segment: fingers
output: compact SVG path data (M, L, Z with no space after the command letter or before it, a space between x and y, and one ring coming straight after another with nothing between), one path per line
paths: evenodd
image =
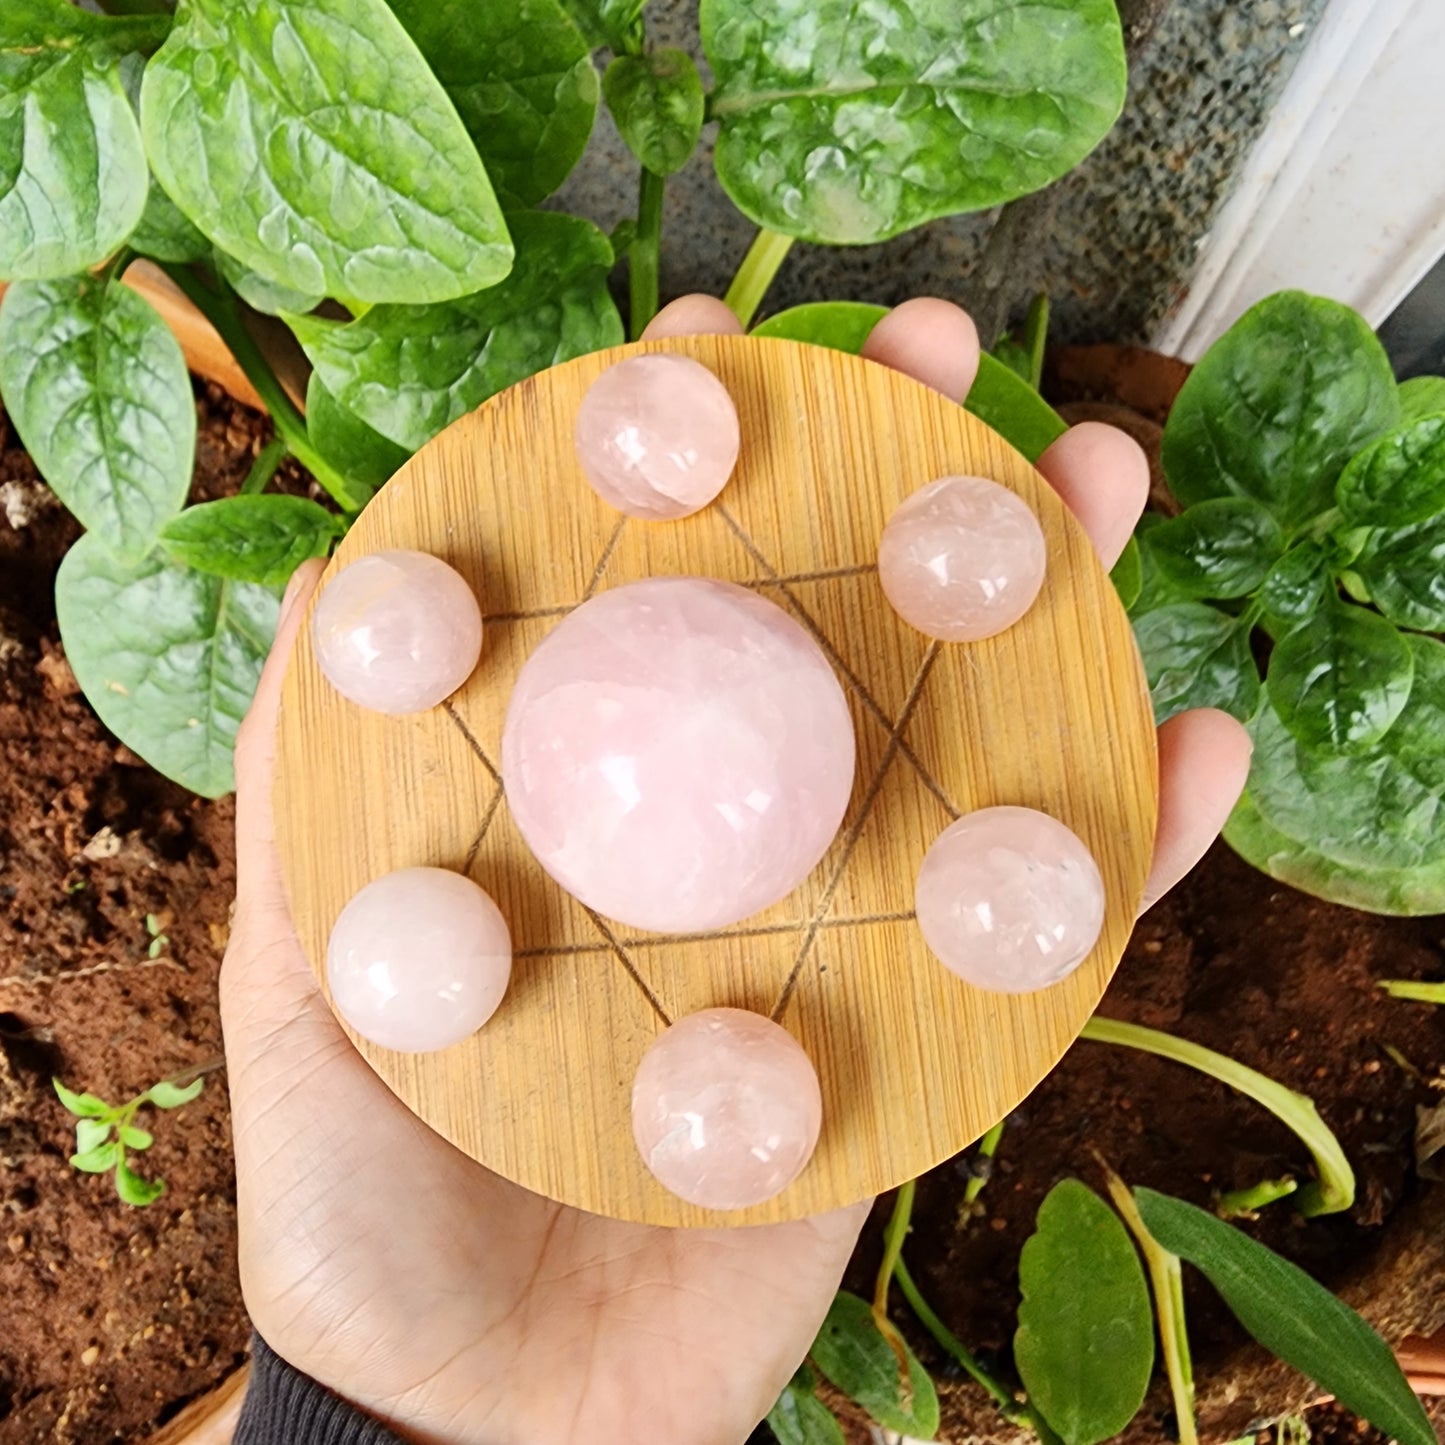
M1196 865L1220 832L1247 780L1253 743L1244 727L1227 713L1212 709L1198 709L1175 715L1159 729L1160 801L1154 856L1140 909L1146 911Z
M1134 440L1118 429L1099 422L1084 422L1072 428L1046 450L1036 465L1082 524L1107 568L1113 566L1122 552L1144 508L1149 493L1149 466L1144 452Z
M916 298L900 304L879 321L863 346L862 356L915 378L958 403L963 401L973 383L979 369L980 345L976 327L966 312L951 303L936 298Z
M651 340L694 335L740 335L744 329L736 316L720 299L706 295L694 294L679 298L660 310L643 332L642 340Z

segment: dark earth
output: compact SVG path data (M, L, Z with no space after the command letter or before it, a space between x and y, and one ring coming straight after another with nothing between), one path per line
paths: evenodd
M215 989L234 882L231 804L202 802L159 778L103 729L78 693L58 643L51 592L54 571L76 532L0 419L0 1266L0 1445L100 1445L144 1439L244 1362L249 1334L234 1265L235 1218L224 1074L215 1074L196 1103L150 1120L158 1139L139 1167L168 1181L166 1196L144 1212L120 1204L109 1179L71 1170L72 1123L51 1092L51 1075L117 1102L172 1074L217 1062L221 1041ZM1416 1110L1445 1100L1445 1011L1386 1000L1374 986L1379 977L1445 977L1445 919L1381 920L1315 902L1271 883L1221 848L1138 928L1104 1011L1197 1039L1312 1095L1359 1172L1359 1201L1349 1216L1303 1223L1281 1202L1250 1229L1363 1306L1393 1334L1445 1323L1445 1205L1419 1182L1412 1157ZM1264 1111L1189 1070L1134 1052L1081 1042L1011 1120L975 1216L960 1211L968 1160L946 1165L923 1181L907 1258L934 1307L967 1343L1007 1364L1019 1250L1047 1188L1067 1173L1100 1183L1096 1152L1127 1179L1207 1204L1213 1191L1310 1169L1304 1149ZM1259 1418L1304 1405L1309 1389L1240 1348L1242 1338L1205 1287L1195 1283L1189 1308L1206 1439L1232 1439ZM198 498L234 491L269 432L267 424L213 389L199 386ZM952 1378L898 1300L894 1313L943 1383L948 1442L1008 1436L977 1390ZM878 1242L876 1217L850 1272L849 1286L870 1294ZM1140 1441L1170 1438L1166 1397L1154 1397L1131 1434ZM1368 1440L1339 1413L1311 1411L1317 1439ZM152 960L146 917L154 914L169 942Z

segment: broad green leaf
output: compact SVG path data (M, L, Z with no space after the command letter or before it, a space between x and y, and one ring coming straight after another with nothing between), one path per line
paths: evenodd
M1285 548L1280 526L1263 506L1246 498L1218 498L1194 505L1178 517L1166 520L1149 529L1141 545L1149 552L1165 577L1178 589L1193 598L1229 599L1244 596L1258 588Z
M1136 537L1131 536L1110 573L1111 579L1120 598L1121 603L1127 610L1132 607L1141 595L1143 582L1141 551Z
M77 1093L70 1090L57 1079L52 1079L52 1085L57 1096L66 1110L77 1117L98 1117L111 1111L110 1105L92 1093Z
M1065 1179L1050 1191L1039 1211L1036 1233L1025 1243L1020 1258L1019 1328L1014 1341L1015 1361L1031 1401L1067 1445L1094 1445L1122 1431L1138 1412L1148 1386L1154 1359L1153 1315L1143 1269L1125 1227L1107 1204L1078 1180Z
M1167 520L1157 513L1145 512L1136 526L1134 538L1139 545L1140 585L1138 595L1128 609L1131 616L1137 618L1159 609L1192 600L1176 583L1166 576L1145 544L1147 533Z
M184 502L192 476L196 430L195 407L185 361L176 338L149 303L122 284L81 275L60 281L21 283L9 288L0 311L0 391L13 422L45 479L82 524L124 555L141 556Z
M113 18L93 15L61 0L5 0L0 9L0 279L49 280L80 273L109 257L135 228L147 203L148 173L140 131L125 92L117 62L130 51L150 51L163 40L170 23L167 16Z
M1127 81L1122 36L1115 0L878 0L864 7L847 0L701 0L702 44L716 80L709 113L721 123L715 157L720 182L741 210L759 226L807 240L841 245L876 242L945 215L987 209L1050 184L1082 160L1108 132L1122 108Z
M341 471L352 487L346 505L358 512L376 491L409 459L411 452L384 437L335 399L321 380L318 372L313 371L308 382L306 419L310 438L325 459Z
M513 218L519 264L505 283L454 302L420 308L380 306L347 325L312 316L287 319L332 396L378 432L399 445L415 450L453 421L503 389L550 366L591 351L623 343L623 324L606 285L613 255L606 236L587 221L557 213L532 212Z
M88 1155L107 1142L110 1138L113 1125L110 1121L94 1118L79 1118L76 1124L76 1153L80 1155Z
M150 1103L161 1109L171 1109L179 1107L192 1101L200 1095L204 1087L203 1076L182 1087L168 1081L162 1081L152 1086L147 1092L146 1097Z
M857 355L877 323L888 314L889 307L865 303L836 301L803 304L773 315L753 328L752 335L793 340L823 346Z
M173 566L154 556L132 566L118 561L93 534L83 537L64 558L56 583L57 611L64 648L80 685L106 726L157 770L203 796L221 796L234 788L232 757L235 734L251 702L277 621L279 601L274 591Z
M966 409L997 431L1031 462L1035 462L1067 429L1066 424L1029 384L989 354L980 356L979 371L964 403Z
M639 53L643 43L642 16L645 0L561 0L563 7L571 17L589 45L595 48L606 46L618 53Z
M934 1383L912 1352L908 1351L909 1390L905 1396L899 1361L889 1343L877 1329L869 1303L842 1290L836 1296L811 1351L812 1360L823 1375L884 1427L916 1438L933 1439L941 1422Z
M1403 636L1386 620L1359 607L1333 601L1279 640L1270 657L1266 686L1274 710L1291 733L1304 745L1350 753L1378 742L1396 722L1410 697L1415 658Z
M1433 631L1445 630L1445 514L1414 526L1373 531L1353 565L1376 607L1394 622L1404 627Z
M1218 708L1246 722L1258 707L1261 684L1250 646L1250 625L1202 603L1187 602L1163 606L1134 618L1134 633L1145 665L1157 725L1178 713L1196 707Z
M1349 461L1335 489L1338 503L1345 520L1360 525L1400 527L1425 521L1445 509L1445 415L1433 415L1411 421L1375 441Z
M316 308L324 298L321 293L301 291L288 286L273 283L223 251L217 250L211 254L217 270L234 291L252 308L267 315L279 316L285 313L303 314Z
M1445 644L1411 633L1405 639L1414 655L1414 682L1407 705L1394 725L1375 746L1352 753L1306 747L1286 729L1272 706L1262 705L1250 725L1255 744L1248 789L1264 822L1340 864L1367 869L1418 868L1445 860L1445 753L1439 740L1445 736Z
M1279 881L1307 893L1349 907L1382 914L1415 916L1445 913L1445 857L1413 868L1367 868L1336 861L1279 831L1263 819L1247 790L1230 816L1223 833L1224 840L1251 865Z
M1445 376L1419 376L1401 383L1399 389L1403 421L1408 423L1423 417L1445 413Z
M1254 1339L1401 1445L1438 1445L1433 1428L1389 1347L1360 1316L1298 1268L1240 1231L1192 1205L1140 1187L1133 1192L1148 1230L1163 1247L1200 1269Z
M767 1417L767 1423L779 1445L845 1445L845 1438L837 1419L816 1395L817 1379L811 1368L804 1363L785 1388Z
M1314 615L1323 605L1330 586L1329 560L1323 547L1317 541L1306 541L1290 550L1269 570L1260 589L1260 601L1269 617L1288 624L1297 623Z
M413 39L453 103L484 162L493 185L516 207L536 204L557 189L583 155L594 124L600 87L588 44L558 0L513 0L478 4L470 0L389 0L391 9Z
M162 1180L147 1181L136 1175L122 1158L117 1165L115 1179L117 1193L122 1201L136 1207L145 1207L156 1201L165 1191L165 1184Z
M114 1167L120 1156L120 1147L117 1141L110 1141L82 1153L77 1153L70 1156L69 1163L78 1170L89 1173L103 1173Z
M121 1130L120 1141L124 1147L139 1152L143 1152L151 1147L154 1141L152 1134L146 1130L133 1126L126 1126Z
M213 243L272 284L358 303L422 303L450 299L498 282L510 271L512 253L504 221L484 168L449 99L383 0L181 0L170 37L145 70L140 121L152 167L165 190Z
M669 176L684 166L698 144L704 119L706 99L703 83L692 58L685 51L663 48L640 55L620 55L611 62L603 77L603 91L610 111L624 142L646 169L660 176Z
M283 587L297 567L311 558L326 556L343 529L340 519L312 500L284 495L241 495L187 508L171 521L162 534L163 549L179 564L220 577L272 587Z
M139 223L126 243L139 254L160 261L185 264L206 259L212 255L212 248L208 240L184 215L152 178L150 184L146 206Z
M1162 461L1174 494L1187 505L1230 495L1249 498L1267 507L1288 533L1331 505L1340 471L1362 447L1399 423L1400 403L1388 358L1363 317L1339 303L1287 290L1256 304L1207 351L1182 388L1163 433Z

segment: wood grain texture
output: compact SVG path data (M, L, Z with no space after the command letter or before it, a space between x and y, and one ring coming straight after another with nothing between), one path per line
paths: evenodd
M373 1068L412 1110L469 1155L531 1190L589 1211L659 1224L759 1223L818 1213L900 1184L963 1148L1015 1106L1067 1049L1102 994L1134 922L1152 847L1156 813L1156 746L1146 685L1127 619L1083 531L1021 455L960 408L912 380L851 356L780 340L707 337L649 343L578 359L507 391L435 438L385 487L342 544L331 570L375 549L416 548L444 557L474 585L488 621L481 666L445 707L401 720L363 712L324 683L306 635L292 659L284 691L276 798L279 843L296 921L323 986L325 945L334 919L357 889L391 869L428 863L465 871L496 898L512 928L517 962L508 999L481 1033L441 1054L403 1056L357 1041ZM496 770L510 685L528 654L563 614L595 591L656 574L717 576L748 586L799 618L829 656L850 698L860 751L856 788L836 844L803 886L773 909L705 939L639 935L591 915L550 881L526 850L509 815ZM759 1208L721 1216L677 1201L648 1176L630 1139L630 1082L641 1054L668 1019L718 1004L772 1012L797 1036L818 1068L827 1112L818 1154L793 1187ZM915 872L933 838L962 812L1001 802L1037 807L1067 822L1094 851L1109 895L1100 944L1072 978L1032 996L1000 996L963 985L930 955L912 916ZM698 516L670 525L619 519L588 488L573 457L572 426L584 391L607 365L634 351L684 351L715 370L738 402L743 442L739 468L719 501ZM991 476L1021 494L1041 518L1050 568L1040 599L1018 626L982 644L936 646L903 624L885 603L873 563L882 524L905 495L953 472Z

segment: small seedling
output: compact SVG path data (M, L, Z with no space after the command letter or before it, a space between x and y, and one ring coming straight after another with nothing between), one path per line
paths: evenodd
M1378 982L1378 987L1384 991L1392 998L1403 1000L1430 1003L1438 1005L1445 1004L1445 982L1425 982L1391 979Z
M163 932L157 915L149 912L146 917L146 929L150 939L147 955L152 960L156 959L168 945L170 941L167 935Z
M68 1160L75 1169L88 1173L114 1172L117 1195L126 1203L142 1208L156 1201L166 1189L163 1179L144 1180L132 1171L127 1162L127 1151L144 1152L154 1143L152 1134L134 1124L139 1110L147 1104L163 1110L175 1109L194 1100L203 1090L204 1078L198 1078L183 1087L170 1080L163 1080L123 1104L112 1106L94 1094L71 1092L56 1078L51 1082L63 1106L76 1118L76 1152Z

